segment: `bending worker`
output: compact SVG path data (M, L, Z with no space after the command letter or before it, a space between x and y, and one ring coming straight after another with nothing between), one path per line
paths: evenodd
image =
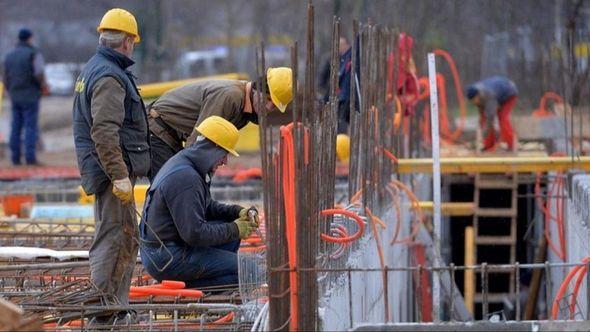
M241 239L248 237L258 226L257 221L248 220L248 210L238 205L226 205L213 200L210 193L210 181L216 170L227 162L227 153L238 156L234 148L238 139L238 130L232 123L218 116L212 116L203 120L196 129L198 136L195 143L189 146L171 158L160 170L149 188L140 227L140 237L145 245L141 246L141 259L148 273L156 280L173 280L184 281L190 288L224 285L234 285L238 283L238 270L237 253ZM162 249L160 241L167 247Z
M258 94L253 91L262 91L256 82L232 80L211 80L189 84L170 90L160 97L148 107L148 112L152 150L152 163L150 181L154 178L165 162L182 149L184 144L189 145L193 142L197 134L193 129L205 119L213 115L219 116L227 120L239 129L251 122L258 124L258 113L263 112L270 112L276 107L283 113L292 99L292 73L290 67L268 68L266 79L267 85L266 90L269 94L262 103L262 109L258 109Z
M73 131L82 186L86 193L95 195L96 230L89 255L91 280L105 294L117 297L121 304L127 304L131 279L136 260L138 247L133 237L138 233L133 191L136 178L148 175L150 163L147 116L132 74L127 68L135 63L131 58L135 44L140 41L136 20L132 14L122 9L116 8L108 11L103 17L98 28L100 35L96 54L88 61L76 82L73 112Z
M499 121L501 138L508 146L509 150L514 150L514 141L515 137L513 129L510 122L510 114L516 103L518 92L515 83L508 79L501 76L494 76L475 83L468 87L467 92L467 96L470 101L479 108L480 114L480 126L484 134L483 151L493 151L496 146L496 140L494 128L494 119L497 113Z

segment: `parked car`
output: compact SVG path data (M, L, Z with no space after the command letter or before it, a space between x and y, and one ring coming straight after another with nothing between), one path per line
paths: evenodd
M82 64L74 63L50 63L45 65L44 72L46 81L49 87L49 91L51 95L60 95L65 96L73 94L75 82L77 76L81 70Z

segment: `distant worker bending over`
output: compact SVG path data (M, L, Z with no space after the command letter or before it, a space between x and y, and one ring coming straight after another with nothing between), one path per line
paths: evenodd
M226 119L239 129L243 128L249 122L258 123L258 113L272 111L276 107L283 113L292 99L292 73L290 68L280 67L278 68L268 68L265 80L267 84L266 90L268 94L261 104L263 109L258 109L258 92L262 91L257 82L233 80L211 80L189 84L170 90L160 97L148 107L148 112L152 150L152 162L150 180L154 178L165 162L182 149L185 143L187 147L194 141L197 135L194 128L203 122L208 117L216 115Z
M494 76L472 84L467 90L467 96L470 101L479 108L480 114L480 126L484 134L483 151L493 151L496 147L496 140L494 128L494 119L497 113L499 121L501 139L507 144L509 150L514 150L514 143L515 135L510 120L510 114L516 103L518 92L515 83L505 77L499 76Z
M150 275L157 280L171 280L184 281L190 288L226 285L234 285L238 283L238 269L237 254L241 239L248 237L258 226L257 222L248 220L248 210L238 205L226 205L213 200L210 193L210 181L217 168L226 164L228 152L235 156L239 154L234 150L238 137L238 129L228 121L218 116L212 116L203 120L196 129L198 136L195 143L187 147L169 160L157 174L148 191L144 211L140 225L140 236L144 245L140 248L142 262ZM158 238L162 241L169 251L161 248ZM170 251L172 255L172 262L166 266L170 259Z

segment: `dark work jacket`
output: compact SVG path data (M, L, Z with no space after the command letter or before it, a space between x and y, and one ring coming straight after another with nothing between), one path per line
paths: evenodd
M102 193L111 181L100 163L91 134L93 121L90 108L93 88L94 84L103 77L112 77L118 81L126 91L124 103L125 113L123 124L119 132L121 149L130 177L139 177L146 176L150 167L150 158L147 117L142 99L141 99L132 74L127 68L134 64L133 60L118 52L108 47L99 46L96 53L88 62L76 82L73 112L73 129L78 165L81 175L82 186L87 194Z
M216 163L228 153L207 139L202 139L181 151L167 161L157 174L148 190L140 227L141 240L156 242L153 232L164 242L174 242L180 246L203 247L223 244L239 239L239 231L237 225L231 221L239 218L239 212L243 207L236 205L227 205L213 200L210 193L210 178L208 174ZM221 220L227 222L213 224L206 221ZM151 227L144 227L146 222Z
M7 84L6 88L13 102L19 103L34 102L39 100L41 96L41 83L34 74L34 68L33 64L35 55L37 52L34 47L24 42L20 42L13 51L6 56L5 63L5 81Z

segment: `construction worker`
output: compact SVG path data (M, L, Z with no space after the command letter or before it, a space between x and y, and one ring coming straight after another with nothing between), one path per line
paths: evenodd
M28 28L22 28L18 34L18 43L13 51L6 56L4 64L4 83L11 99L12 105L12 126L9 142L12 165L21 165L21 158L22 132L24 127L25 161L27 165L38 165L36 154L36 146L39 135L38 128L39 104L42 92L47 90L44 75L44 58L32 44L33 33Z
M229 121L239 129L251 122L258 123L258 113L263 112L269 112L276 107L283 113L292 99L292 73L290 67L268 68L265 81L267 85L266 90L268 94L262 103L262 109L258 109L257 99L259 94L254 91L262 91L257 82L232 80L211 80L189 84L170 90L161 96L148 107L148 112L152 150L151 181L165 162L182 149L184 144L189 145L193 142L197 135L193 128L207 118L213 115L217 115Z
M508 146L509 150L514 150L514 142L515 136L510 121L510 114L516 103L518 93L517 88L514 82L502 76L494 76L472 84L467 89L467 97L473 104L479 108L480 116L480 126L484 134L483 151L493 151L496 146L496 139L494 129L494 118L497 114L499 121L501 138Z
M352 55L352 49L350 44L345 37L340 37L339 42L339 61L338 86L336 90L336 94L338 99L338 115L337 134L347 134L350 120L350 94ZM330 81L331 61L329 58L324 64L320 74L319 84L321 89L325 91L323 101L328 103L330 96Z
M127 304L131 277L135 265L138 248L134 238L138 234L133 188L136 178L147 175L150 167L150 157L147 116L132 74L127 68L135 63L131 58L135 46L140 40L136 18L126 10L115 8L106 12L97 29L100 35L96 53L86 64L76 82L73 113L73 125L77 159L81 177L82 186L86 193L95 195L95 236L89 253L91 280L102 292L117 299L122 304Z
M387 83L388 99L392 99L394 86L396 90L396 94L400 102L402 114L406 117L413 115L415 111L414 108L418 100L418 81L416 68L412 53L414 41L412 37L403 32L399 34L397 49L397 54L390 53L388 59L388 79ZM395 56L398 55L397 68L397 72L395 69ZM393 84L394 78L398 78L396 84Z
M195 143L187 147L168 160L153 180L147 194L140 226L140 234L143 244L140 249L142 262L150 275L157 280L171 280L184 281L190 288L224 285L233 285L238 283L238 273L237 252L241 239L248 237L258 226L256 222L248 219L248 210L238 205L226 205L211 199L210 182L217 168L226 164L228 152L237 157L239 154L234 150L238 137L238 129L230 122L218 116L210 116L202 121L195 129L198 134Z

